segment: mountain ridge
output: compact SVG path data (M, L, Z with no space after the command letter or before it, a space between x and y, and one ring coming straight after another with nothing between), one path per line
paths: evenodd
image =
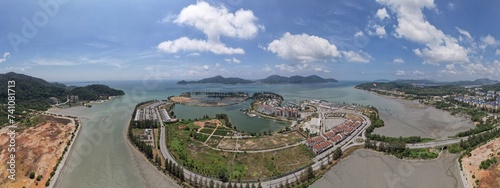
M304 76L306 77L297 75L289 77L277 75L272 75L267 77L263 79L259 79L254 81L235 77L230 77L226 78L221 76L222 75L217 75L217 76L206 78L196 81L188 81L182 80L176 83L181 85L190 84L205 84L209 83L232 84L248 84L252 83L263 84L290 84L313 83L321 83L334 82L338 82L336 79L330 78L325 79L316 75Z

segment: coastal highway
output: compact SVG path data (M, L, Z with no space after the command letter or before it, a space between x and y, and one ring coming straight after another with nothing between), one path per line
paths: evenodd
M461 141L459 140L467 140L467 137L462 137L460 138L444 140L429 142L420 143L410 144L406 144L407 147L411 149L430 148L438 147L458 143Z

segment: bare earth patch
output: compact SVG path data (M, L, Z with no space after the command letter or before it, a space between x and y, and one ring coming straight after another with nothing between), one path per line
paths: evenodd
M171 97L170 99L172 102L185 103L183 104L188 103L196 103L199 101L188 97L173 96L175 97Z
M16 138L16 180L14 182L7 178L6 165L0 165L0 187L19 188L24 187L38 187L43 188L59 158L62 156L63 151L71 137L71 135L75 129L75 125L72 119L62 118L55 118L46 116L47 121L36 126L28 128L23 131L19 129ZM7 161L8 153L7 149L9 139L6 133L9 129L7 128L0 129L0 161ZM43 177L36 186L36 177L41 174ZM30 180L29 176L29 172L35 172L35 178Z
M463 170L467 178L467 184L471 187L477 184L474 182L478 179L480 182L480 187L500 187L500 179L498 178L500 174L500 163L493 164L486 170L478 170L482 160L483 161L489 159L493 156L498 158L497 154L499 150L500 146L500 138L491 141L486 144L479 147L475 149L471 152L471 157L464 157L462 160ZM471 178L473 174L476 178Z

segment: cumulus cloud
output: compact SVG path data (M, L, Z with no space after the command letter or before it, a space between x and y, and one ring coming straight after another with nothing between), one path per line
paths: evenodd
M500 50L498 49L497 48L495 55L500 55Z
M406 72L402 70L397 70L395 74L398 76L405 76L406 74Z
M244 50L240 48L233 48L227 47L222 43L217 43L194 39L190 39L186 37L182 37L173 41L165 41L159 44L157 48L161 51L167 53L176 53L180 51L195 51L204 52L208 51L217 54L244 54Z
M389 18L389 15L386 9L384 8L380 9L378 9L376 15L380 20L384 20L385 18Z
M302 63L306 63L321 60L340 56L340 53L337 48L334 44L330 44L326 39L316 36L305 34L301 34L293 35L287 32L279 39L277 39L268 44L266 50L276 53L279 57L290 60Z
M361 51L357 52L351 51L342 51L342 54L344 57L348 62L359 63L366 63L370 62L371 59L374 59L371 56L366 53Z
M10 52L5 52L2 57L1 59L0 57L0 63L2 63L6 61L8 57L9 59L10 55Z
M295 67L287 64L279 64L274 66L280 70L280 71L289 72L294 72L296 71Z
M459 71L458 71L454 64L449 64L444 67L446 68L442 70L438 73L443 74L459 75L462 73Z
M208 65L204 65L203 68L203 70L208 71L210 69Z
M484 37L481 37L481 43L480 48L484 49L489 46L494 46L498 45L499 42L492 36L490 35L488 35Z
M401 64L404 63L404 60L400 58L395 58L393 61L393 63L397 64Z
M272 71L271 67L266 64L262 70L265 72L269 72Z
M182 25L191 26L202 31L207 36L207 40L190 39L186 37L182 37L178 39L174 40L165 41L159 44L157 48L162 52L171 53L176 53L180 51L196 51L203 52L208 51L217 54L244 54L244 50L240 48L234 48L226 47L220 40L221 36L244 39L249 39L255 37L259 30L264 30L263 26L256 24L257 19L251 10L246 10L240 9L233 13L223 6L215 7L208 4L207 2L200 1L195 4L190 5L181 10L179 14L173 22ZM171 20L171 16L166 21Z
M223 59L228 63L233 63L237 64L241 63L241 61L233 57L232 59L226 58L227 59Z
M478 62L479 63L471 63L463 65L462 66L465 72L470 75L480 75L482 76L487 75L496 76L500 76L500 61L496 60L492 63L487 64Z
M380 3L389 7L396 14L398 23L395 29L395 36L399 38L404 38L417 43L424 44L426 47L422 49L414 49L415 54L424 59L424 63L434 64L443 63L459 63L468 62L469 60L468 56L469 50L459 45L457 39L445 34L427 21L423 13L423 8L431 9L435 8L434 0L414 1L386 0L376 0Z
M384 38L387 34L386 35L385 27L380 25L375 25L374 24L373 29L375 29L375 30L374 34L380 37L380 38Z
M258 32L261 27L255 23L258 19L251 10L245 10L241 9L236 11L235 13L231 13L228 9L222 6L218 7L214 7L205 2L201 1L196 4L185 7L173 22L175 23L192 26L204 32L207 36L209 41L219 41L219 37L222 36L233 37L245 39L253 38Z

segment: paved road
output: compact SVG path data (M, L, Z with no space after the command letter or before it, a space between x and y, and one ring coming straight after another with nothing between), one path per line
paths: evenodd
M460 138L444 140L430 142L420 143L410 144L406 144L407 147L411 149L427 148L431 148L453 144L461 142L459 141L462 140L467 140L467 137L463 137L461 138Z

